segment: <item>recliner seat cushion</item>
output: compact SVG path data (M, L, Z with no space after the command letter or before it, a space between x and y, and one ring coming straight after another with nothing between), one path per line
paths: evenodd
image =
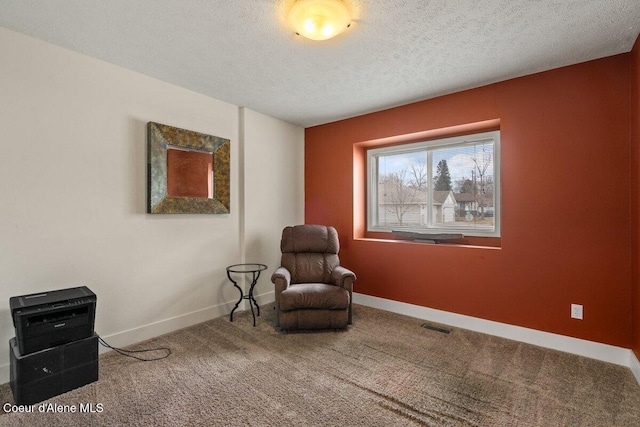
M338 286L319 283L305 283L292 285L281 293L279 299L279 308L283 311L311 308L315 309L334 310L347 309L349 305L349 294L347 290Z

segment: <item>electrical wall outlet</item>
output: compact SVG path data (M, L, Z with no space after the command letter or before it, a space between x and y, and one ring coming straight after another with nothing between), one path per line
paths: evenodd
M583 318L583 306L578 304L571 304L571 318L582 320Z

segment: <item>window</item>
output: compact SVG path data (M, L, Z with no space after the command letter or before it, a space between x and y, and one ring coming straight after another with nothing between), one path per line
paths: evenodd
M500 143L500 131L475 134L372 149L367 151L368 184L367 189L368 231L409 231L429 233L458 233L470 236L500 236L500 167L499 163Z

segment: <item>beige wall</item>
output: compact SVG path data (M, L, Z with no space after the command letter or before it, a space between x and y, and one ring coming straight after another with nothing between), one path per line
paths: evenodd
M280 253L279 248L282 230L286 225L304 224L304 143L290 143L304 140L304 129L269 117L245 108L240 116L243 123L244 143L244 208L240 214L244 215L243 226L243 250L246 262L257 262L267 264L269 268L261 277L256 288L257 295L269 292L273 301L273 286L270 280L271 273L280 263Z
M8 381L8 340L15 335L8 303L11 296L87 284L98 296L96 331L114 345L126 345L229 312L239 295L226 279L225 266L247 260L264 262L274 269L281 224L303 222L303 129L43 42L0 28L0 199L0 383ZM149 120L231 139L231 213L227 215L146 215L146 124ZM271 290L266 281L257 291L267 301Z

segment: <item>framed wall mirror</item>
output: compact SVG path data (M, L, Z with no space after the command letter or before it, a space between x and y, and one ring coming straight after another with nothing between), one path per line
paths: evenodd
M230 140L210 135L153 122L148 122L147 127L148 159L148 213L157 214L228 214L230 210Z

